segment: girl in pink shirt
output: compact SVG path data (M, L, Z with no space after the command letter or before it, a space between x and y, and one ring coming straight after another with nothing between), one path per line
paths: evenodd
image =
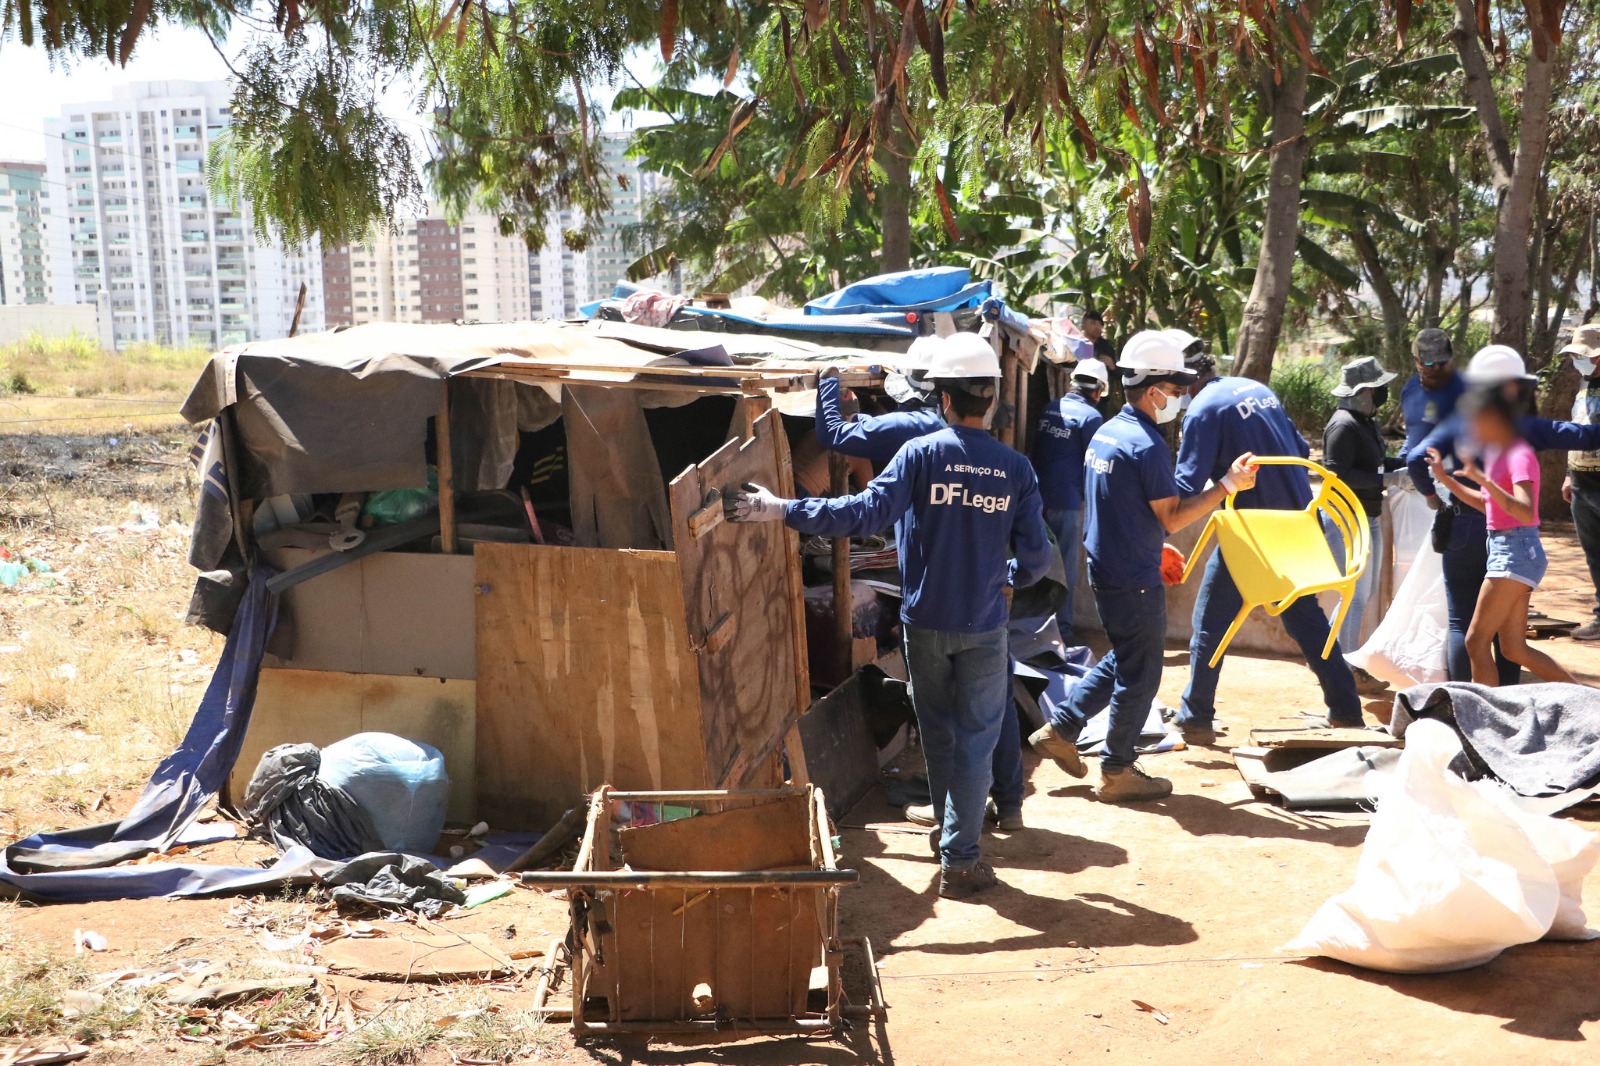
M1430 449L1429 458L1434 475L1456 499L1486 513L1488 568L1465 640L1475 683L1493 686L1499 682L1492 644L1498 635L1502 653L1543 680L1573 682L1574 678L1548 655L1527 645L1526 632L1530 597L1547 570L1547 559L1540 540L1538 508L1540 472L1535 450L1517 434L1514 408L1499 390L1472 390L1459 401L1468 432L1479 450L1479 459L1465 459L1458 478L1445 471L1438 452Z

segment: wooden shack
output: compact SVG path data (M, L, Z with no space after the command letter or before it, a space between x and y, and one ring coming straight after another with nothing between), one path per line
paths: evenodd
M819 368L832 364L858 389L877 386L898 355L773 337L590 324L527 323L499 325L375 325L232 348L215 356L184 408L191 421L213 423L211 487L224 498L231 535L199 568L271 569L280 610L230 794L240 795L263 750L286 741L326 744L361 731L391 731L440 748L452 779L451 820L540 829L602 783L629 790L745 789L809 780L796 723L812 704L798 536L777 523L734 526L722 520L722 495L751 480L793 495L790 435L803 425ZM432 479L438 500L433 515L365 529L350 520L380 492L418 491ZM1005 402L1024 411L1030 364L995 332L1006 359ZM996 434L1020 445L1014 416ZM835 593L849 598L848 561Z

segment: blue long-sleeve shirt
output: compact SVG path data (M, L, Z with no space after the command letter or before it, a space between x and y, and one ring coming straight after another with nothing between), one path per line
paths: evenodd
M824 448L847 455L866 459L879 466L888 462L909 441L943 429L946 424L939 410L932 408L911 408L876 416L859 416L852 420L844 417L841 402L841 387L837 377L826 376L819 381L817 390L816 431L818 439Z
M1078 392L1069 392L1058 400L1047 404L1039 424L1031 457L1039 482L1044 507L1048 510L1073 510L1084 506L1084 454L1089 441L1103 424L1103 416Z
M1051 552L1037 480L1027 459L980 429L954 425L906 444L861 493L828 499L790 501L785 516L788 526L804 533L837 536L864 536L898 522L898 548L902 585L902 621L908 625L938 630L972 632L994 629L1007 624L1006 585L1032 585L1048 572Z
M1518 434L1537 451L1554 450L1583 451L1600 448L1600 425L1584 425L1568 421L1556 421L1526 415L1517 420ZM1435 426L1420 442L1407 453L1407 469L1418 489L1427 497L1436 496L1436 485L1428 466L1427 452L1431 447L1446 457L1456 456L1456 442L1466 434L1459 412L1452 412Z
M1163 587L1160 570L1165 530L1149 503L1179 496L1170 452L1153 419L1128 404L1117 414L1105 422L1090 441L1085 457L1085 540L1091 580L1096 587L1119 589L1153 589Z
M1219 483L1239 456L1247 451L1262 456L1310 457L1309 446L1282 408L1277 396L1265 385L1245 377L1219 377L1208 381L1191 403L1182 425L1183 431L1175 477L1182 496L1191 497L1203 491L1208 481ZM1303 467L1261 466L1254 488L1236 495L1235 507L1298 510L1308 506L1312 496L1307 472Z
M1465 381L1459 373L1451 373L1443 385L1429 390L1423 386L1419 375L1413 374L1402 386L1400 399L1406 432L1405 453L1407 454L1442 422L1453 413L1457 402L1465 389Z

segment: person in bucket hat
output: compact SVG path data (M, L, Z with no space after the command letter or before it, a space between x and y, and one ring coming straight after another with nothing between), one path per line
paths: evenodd
M1372 559L1381 559L1384 548L1381 521L1384 492L1391 472L1404 469L1400 459L1389 459L1376 419L1377 412L1389 401L1390 384L1398 375L1383 369L1375 358L1365 357L1350 361L1341 368L1340 381L1330 391L1337 399L1337 409L1323 431L1324 464L1356 492L1370 526ZM1360 647L1365 605L1376 590L1381 566L1369 565L1356 585L1351 605L1339 633L1339 646L1347 653ZM1342 567L1344 560L1344 540L1331 525L1328 529L1329 545ZM1361 672L1356 674L1358 689L1371 684Z

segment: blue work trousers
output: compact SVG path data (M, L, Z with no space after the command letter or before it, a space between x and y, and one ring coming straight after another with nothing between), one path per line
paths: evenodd
M1227 630L1243 605L1243 598L1217 550L1211 554L1194 604L1192 637L1190 643L1191 679L1184 693L1178 723L1208 726L1214 723L1216 691L1222 664L1212 667L1209 663ZM1322 689L1330 723L1340 726L1362 726L1362 708L1352 674L1336 641L1327 659L1321 657L1329 632L1329 623L1314 596L1305 596L1294 602L1280 617L1288 634L1299 646Z
M1385 551L1385 544L1380 517L1371 515L1367 519L1371 544L1368 564L1355 586L1351 604L1339 631L1339 643L1346 652L1354 651L1362 646L1361 634L1365 607L1377 590ZM1342 572L1344 565L1344 539L1332 522L1323 518L1324 531L1334 558Z
M1058 627L1064 646L1071 647L1075 645L1073 622L1074 599L1081 577L1084 546L1083 532L1084 510L1080 507L1069 509L1048 509L1043 513L1046 523L1056 538L1063 560L1066 579L1066 597L1056 613Z
M1003 627L977 632L953 632L906 625L902 633L912 701L922 739L935 818L943 828L940 847L942 866L951 871L966 870L978 862L986 802L993 780L993 760L1007 714L1016 718L1011 703L1007 630Z
M1464 504L1450 504L1453 514L1449 540L1441 558L1446 594L1448 623L1447 646L1447 668L1450 681L1472 681L1471 661L1466 648L1466 636L1487 571L1487 528L1484 514ZM1519 684L1521 667L1504 656L1497 636L1493 645L1500 686Z
M1164 587L1120 589L1093 587L1097 610L1112 649L1073 687L1066 702L1053 715L1050 724L1061 738L1075 743L1087 720L1110 706L1110 718L1101 769L1118 771L1134 765L1137 743L1161 683L1167 617Z

